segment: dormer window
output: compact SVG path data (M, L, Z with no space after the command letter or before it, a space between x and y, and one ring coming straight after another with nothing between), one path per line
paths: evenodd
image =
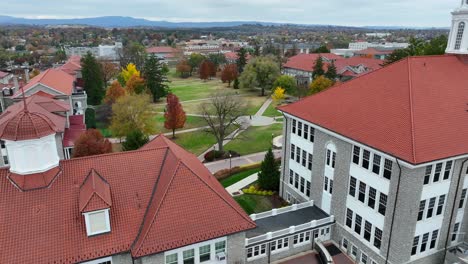
M110 224L109 209L105 209L105 210L96 211L82 214L84 215L87 233L88 236L92 236L110 232L111 230Z

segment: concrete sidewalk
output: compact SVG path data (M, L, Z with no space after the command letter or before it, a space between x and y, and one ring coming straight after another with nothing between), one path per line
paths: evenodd
M239 157L237 158L233 158L231 159L232 167L242 166L260 162L263 161L265 156L266 152L260 152L262 153L257 153ZM215 173L221 170L230 168L230 161L231 160L228 159L224 160L208 163L203 164L211 171L209 172ZM273 152L276 158L282 157L281 156L281 150L273 150Z
M227 192L231 194L232 197L233 195L233 194L241 190L245 187L250 185L258 180L258 173L255 173L250 176L226 188Z

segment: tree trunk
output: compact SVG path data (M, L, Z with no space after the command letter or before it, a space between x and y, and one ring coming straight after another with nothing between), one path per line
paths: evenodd
M173 133L172 137L174 140L175 136L175 129L173 129Z
M265 96L265 89L263 88L261 88L261 96Z
M219 152L223 152L224 150L223 141L225 140L220 140L222 141L218 142L218 150Z

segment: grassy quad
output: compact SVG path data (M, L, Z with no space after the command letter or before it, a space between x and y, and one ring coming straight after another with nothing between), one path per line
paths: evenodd
M203 130L199 131L192 132L179 134L174 141L174 142L186 150L198 156L213 146L216 142L215 137L211 134ZM236 128L232 127L228 131L228 133L232 133Z
M223 180L221 180L221 183L225 188L230 186L252 175L259 172L260 170L260 168L254 168L256 169L252 169L241 172L233 175Z
M272 146L272 133L274 137L282 135L282 124L273 124L273 125L262 127L250 127L245 131L237 138L232 141L225 146L225 150L232 150L238 152L239 154L244 155L266 151Z
M270 105L266 110L263 115L269 117L279 117L283 115L275 108L277 107L281 105L281 104L274 101L270 104Z

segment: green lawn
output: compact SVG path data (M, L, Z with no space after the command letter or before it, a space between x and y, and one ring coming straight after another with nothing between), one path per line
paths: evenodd
M278 117L283 115L275 108L280 105L279 104L275 102L272 102L268 108L266 110L263 115L263 116L272 117Z
M259 172L260 170L260 168L255 168L257 169L252 169L235 174L221 181L221 183L225 188L234 184L250 176L255 173Z
M195 131L197 132L184 133L177 135L174 142L179 145L186 150L196 155L200 155L207 150L217 142L214 136L204 131ZM233 132L235 128L231 128L228 132L229 133Z
M240 196L234 197L234 198L244 210L248 214L259 213L271 210L273 209L273 205L271 201L268 196L262 196L245 194Z
M242 155L246 155L266 151L272 146L272 133L274 137L278 136L282 134L282 124L272 124L274 125L263 127L250 127L245 131L240 134L240 136L229 143L225 147L226 150L232 150L237 152Z
M170 78L171 82L169 85L171 91L179 97L180 101L197 100L211 97L211 95L217 91L223 90L228 91L235 91L231 88L228 88L226 84L223 84L220 80L216 79L215 80L203 81L197 78L193 77L185 79L179 78ZM244 91L237 90L242 93L244 93Z
M96 123L96 128L102 133L104 137L108 138L112 137L112 133L108 127L103 123L99 122Z
M185 130L189 129L202 127L207 126L205 121L202 117L188 116L186 118L186 122L184 128L182 128L175 131ZM164 128L164 124L165 120L164 115L158 113L155 118L155 120L157 124L157 133L164 133L173 132L170 130L168 130Z

